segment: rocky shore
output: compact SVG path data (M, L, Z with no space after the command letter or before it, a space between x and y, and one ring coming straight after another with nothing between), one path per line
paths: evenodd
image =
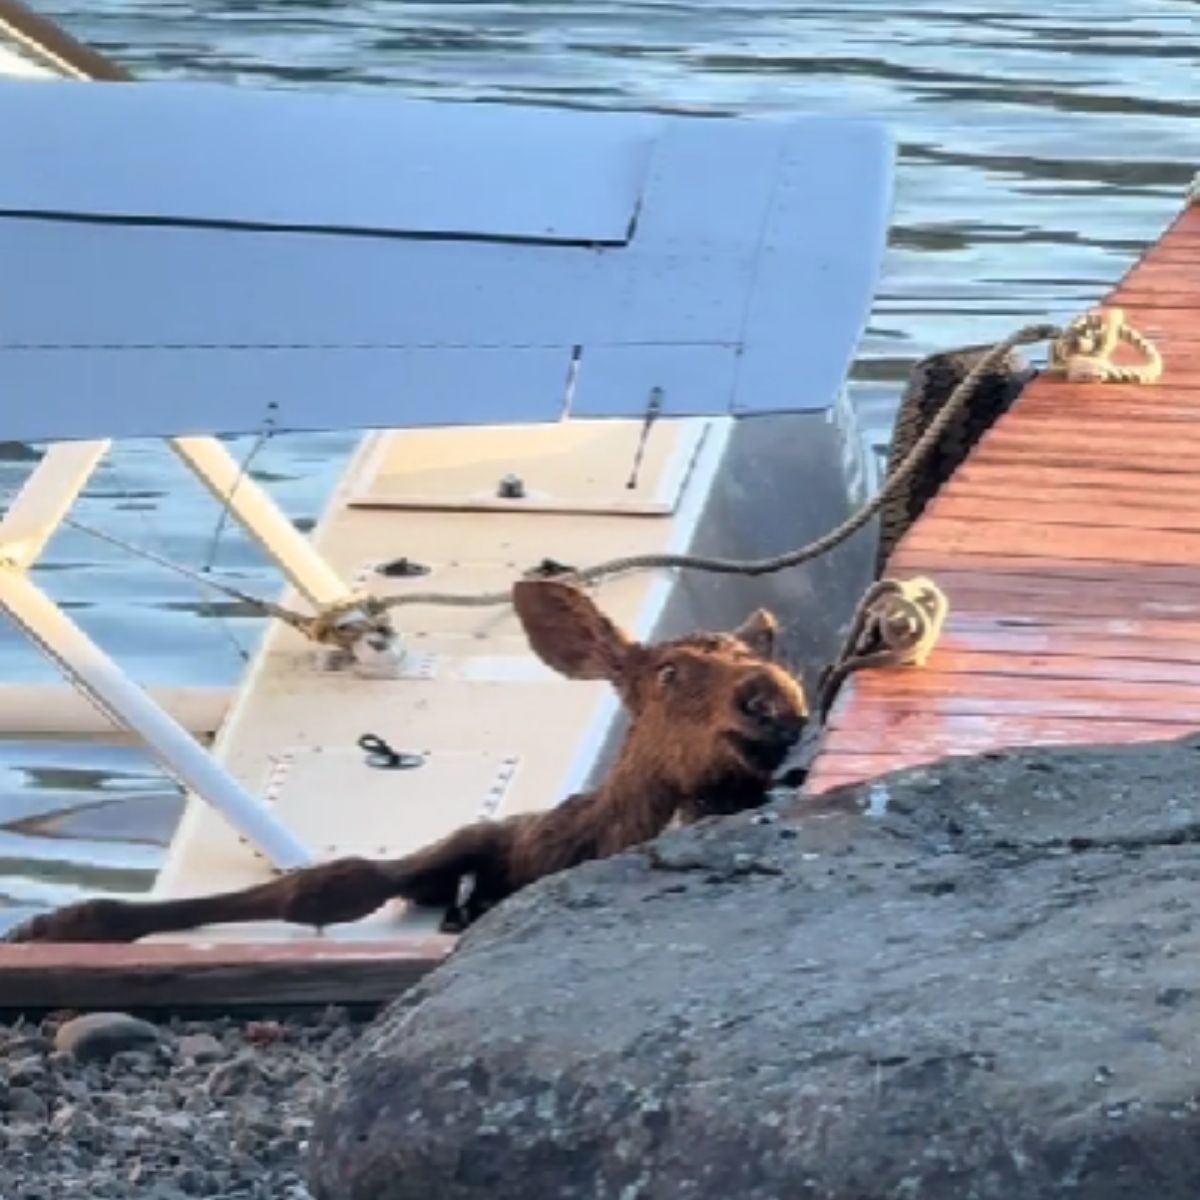
M1200 1183L1200 739L1140 749L1030 752L947 763L842 794L793 824L737 818L669 834L645 848L550 879L501 906L467 935L455 956L395 1005L359 1042L318 1110L309 1183L317 1200L952 1200L1195 1200Z
M1200 737L1135 749L1041 750L954 761L804 804L793 822L774 812L710 822L540 883L501 906L468 932L454 956L366 1027L340 1012L282 1020L143 1023L118 1016L0 1026L0 1197L6 1200L723 1200L1195 1200L1200 1179Z
M15 1200L308 1200L305 1160L315 1102L356 1037L360 1026L343 1011L333 1009L309 1017L251 1021L223 1020L147 1023L119 1013L73 1018L62 1013L41 1021L0 1024L0 1199Z

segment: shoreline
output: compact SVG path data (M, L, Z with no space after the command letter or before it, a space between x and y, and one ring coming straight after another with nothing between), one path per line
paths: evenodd
M0 1020L0 1197L14 1200L309 1200L304 1167L316 1100L369 1019L334 1006L320 1011L269 1019L228 1018L194 1019L170 1018L149 1023L111 1014L115 1040L80 1042L70 1049L73 1014L58 1012L37 1020Z

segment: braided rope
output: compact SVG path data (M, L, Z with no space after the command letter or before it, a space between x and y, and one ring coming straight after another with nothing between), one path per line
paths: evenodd
M869 668L923 666L936 645L949 612L948 599L935 582L923 576L905 580L886 578L871 585L860 601L837 659L824 673L819 684L817 715L824 722L841 686L851 674Z
M1051 349L1049 373L1064 377L1070 382L1103 382L1125 384L1153 384L1162 376L1163 364L1157 348L1143 335L1127 324L1122 309L1113 308L1106 310L1094 310L1074 320L1054 342ZM1127 344L1143 357L1144 363L1140 365L1121 365L1112 361L1120 343Z
M754 560L674 553L654 553L616 557L583 569L564 572L558 577L581 586L631 571L675 568L754 577L792 568L825 555L867 525L911 479L970 400L983 377L996 368L1017 347L1050 340L1050 372L1075 381L1154 383L1161 375L1163 360L1151 342L1127 324L1120 309L1087 313L1064 329L1048 324L1028 324L993 346L977 361L877 493L838 526L808 544L776 556ZM414 591L386 597L358 594L324 608L316 615L300 613L225 585L154 553L68 517L66 523L255 608L262 614L280 619L313 641L350 648L362 634L381 628L378 619L394 608L421 604L461 608L484 608L511 603L511 588L468 594L434 591ZM1117 346L1123 340L1147 360L1140 366L1120 366L1111 361Z
M1017 347L1057 338L1063 333L1057 326L1035 323L1022 328L994 346L978 360L906 456L875 495L838 526L807 545L776 556L753 560L671 553L653 553L618 557L560 576L565 581L585 585L613 575L636 570L678 568L755 577L795 567L826 554L868 524L891 497L905 486L971 397L980 380ZM469 594L427 591L372 598L365 605L367 611L374 614L402 606L421 604L468 608L493 606L510 602L509 589Z

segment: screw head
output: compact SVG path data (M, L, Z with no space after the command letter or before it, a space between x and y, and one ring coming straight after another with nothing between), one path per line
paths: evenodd
M521 499L525 497L525 486L523 481L519 476L510 473L501 478L498 485L497 494L499 498L508 499Z

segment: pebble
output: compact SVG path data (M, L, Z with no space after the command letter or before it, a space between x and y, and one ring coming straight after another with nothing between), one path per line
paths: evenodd
M47 1107L45 1102L32 1087L10 1087L7 1097L8 1113L14 1117L34 1121L45 1121L47 1114Z
M202 1064L214 1062L224 1057L225 1051L220 1041L211 1034L202 1033L183 1036L178 1043L178 1053L181 1060Z
M110 1059L116 1054L159 1042L159 1030L149 1022L121 1013L97 1012L68 1020L58 1030L54 1043L56 1049L81 1061L93 1061Z
M222 1064L213 1070L206 1081L205 1087L210 1096L217 1098L223 1098L236 1093L254 1092L263 1075L263 1069L255 1054L251 1052L246 1052L239 1055L231 1061Z
M307 1140L317 1102L363 1025L340 1009L267 1023L234 1020L147 1022L119 1013L94 1014L98 1019L50 1016L39 1025L0 1026L0 1199L5 1200L312 1200L306 1185Z
M34 1056L26 1056L13 1063L8 1069L7 1076L7 1083L15 1086L29 1084L35 1082L44 1075L46 1069L40 1057Z

